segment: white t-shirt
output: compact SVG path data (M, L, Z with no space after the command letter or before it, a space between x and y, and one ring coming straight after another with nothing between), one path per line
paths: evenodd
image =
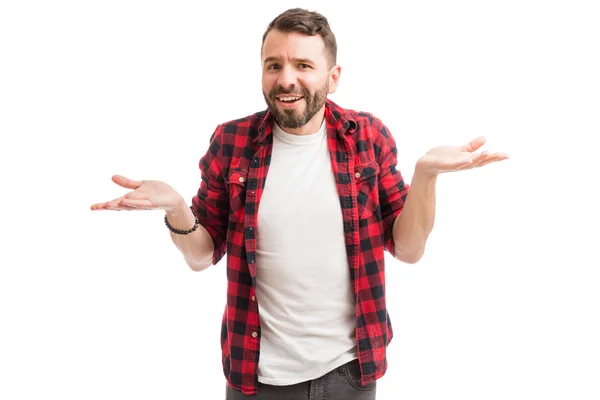
M258 368L258 378L260 382L273 385L289 385L317 378L357 357L355 331L356 321L354 295L344 239L342 211L334 177L327 142L325 120L316 134L300 136L286 133L274 123L272 157L258 213L256 267L257 265L256 291L261 327L261 347Z

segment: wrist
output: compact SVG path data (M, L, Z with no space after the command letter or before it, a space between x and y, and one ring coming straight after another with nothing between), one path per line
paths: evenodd
M164 218L164 222L170 231L176 234L182 235L186 235L196 231L199 225L199 221L192 211L190 206L190 211L188 211L188 216L180 217L181 218L174 217L173 219L178 222L182 222L181 220L189 219L190 213L194 220L192 228L187 229L183 229L175 228L169 221L170 218L168 214L165 214Z
M435 181L439 174L437 171L433 170L427 166L426 162L423 161L423 159L419 159L416 164L414 170L413 179L416 178L422 180L431 180Z
M187 214L189 209L183 197L180 197L172 207L165 209L166 214L171 218L176 218Z

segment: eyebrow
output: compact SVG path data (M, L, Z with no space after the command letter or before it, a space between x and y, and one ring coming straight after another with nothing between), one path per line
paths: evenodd
M311 59L305 58L293 58L292 61L294 62L301 63L314 64L314 63ZM271 56L269 57L268 57L262 62L265 63L265 64L269 62L280 61L280 58L278 57Z

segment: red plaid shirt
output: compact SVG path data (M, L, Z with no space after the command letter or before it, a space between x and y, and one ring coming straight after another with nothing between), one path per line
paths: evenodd
M223 316L221 334L222 364L225 377L230 385L246 394L258 394L258 369L261 333L258 302L255 296L256 282L256 245L257 213L269 168L273 144L272 126L273 118L270 112L264 111L243 118L219 125L211 137L209 149L199 162L202 179L198 193L192 199L192 209L214 240L214 265L227 253L227 300ZM345 110L328 99L326 106L327 140L343 217L346 251L355 295L356 315L356 340L363 384L368 384L384 375L387 369L386 348L393 336L385 296L384 249L394 254L392 233L394 221L403 208L409 188L396 168L396 144L390 133L382 122L369 113Z

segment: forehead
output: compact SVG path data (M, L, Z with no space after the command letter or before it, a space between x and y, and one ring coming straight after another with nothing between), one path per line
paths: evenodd
M296 32L285 33L278 30L273 29L267 35L264 42L262 52L262 58L263 62L267 58L273 57L284 60L297 58L308 59L318 62L326 62L324 41L320 35L311 36Z

